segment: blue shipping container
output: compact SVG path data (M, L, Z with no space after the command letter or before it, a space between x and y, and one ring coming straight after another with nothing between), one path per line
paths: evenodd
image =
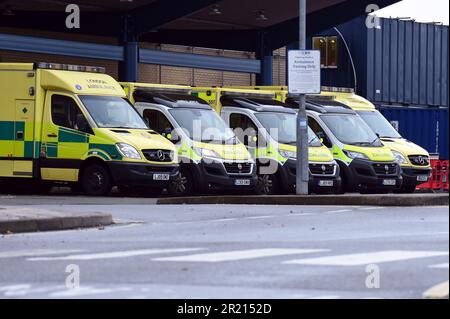
M392 105L430 106L449 107L449 26L394 19L380 19L380 28L366 28L365 17L361 16L338 26L337 29L341 32L347 43L355 64L358 86L357 93L376 103ZM338 36L338 68L326 68L322 70L322 80L324 86L354 87L355 80L349 56L343 41L335 30L329 29L314 36ZM312 38L308 38L308 48L312 48Z
M449 106L448 91L449 85L448 80L449 74L448 26L420 23L412 21L405 21L394 19L381 19L381 29L368 29L367 40L367 96L371 101L384 103L431 106Z
M379 110L388 120L398 122L399 133L405 138L421 146L431 153L440 153L440 159L449 160L449 125L448 127L449 112L449 108L412 108L398 107L380 106Z

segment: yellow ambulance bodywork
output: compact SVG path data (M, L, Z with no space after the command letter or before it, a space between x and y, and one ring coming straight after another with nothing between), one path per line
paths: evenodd
M142 151L148 149L159 149L174 152L174 146L164 138L147 129L127 129L125 133L109 128L102 128L97 126L81 100L82 96L107 97L115 97L123 100L126 96L121 86L112 78L106 74L74 71L67 65L55 65L55 70L51 64L13 63L0 63L0 98L1 102L0 113L0 179L32 179L53 182L75 183L80 181L80 171L88 162L107 163L109 168L120 167L121 175L124 170L138 167L128 165L177 166L175 158L165 163L148 161ZM77 106L78 110L91 125L89 132L54 124L54 116L70 117L66 114L53 114L52 100L54 96L70 99ZM116 146L121 143L133 147L139 154L140 158L126 158ZM134 182L130 180L127 184Z
M193 92L199 97L208 102L219 114L221 113L222 105L220 101L221 100L216 97L220 96L224 89L220 88L193 88ZM309 160L312 162L329 162L333 160L333 157L331 153L326 147L322 145L321 147L309 147ZM255 93L252 89L231 89L227 88L225 93L230 94L243 95L247 94L251 95ZM280 149L286 151L295 152L296 148L295 146L289 145L279 144ZM266 90L265 92L258 92L258 94L262 94L271 99L277 95L275 91Z
M223 94L241 96L258 97L266 98L270 100L277 98L278 101L282 101L276 96L276 91L266 90L261 90L257 92L252 88L243 89L234 87L230 88L208 87L192 87L193 94L208 102L220 115L222 111L222 105L220 98ZM255 151L254 158L270 158L278 162L282 168L288 167L291 172L295 169L295 161L292 161L292 158L284 156L283 154L296 154L297 147L293 145L288 145L277 142L277 146L273 145L268 145L268 147L258 148ZM322 144L321 146L310 146L308 149L308 158L311 165L318 165L334 163L333 155L327 147ZM340 184L340 180L335 180L333 186L334 187L340 187L336 184ZM315 182L321 179L315 176L310 178L310 182L314 179ZM293 180L291 184L296 184Z
M250 156L245 146L241 143L234 145L229 145L208 143L198 142L194 142L193 148L198 148L211 150L218 153L223 159L228 160L249 160ZM138 88L150 88L155 89L162 92L178 92L180 91L190 95L191 93L191 87L186 86L174 85L155 84L141 83L121 83L121 84L125 91L129 100L134 104L135 104L133 93ZM183 149L179 149L179 154L182 155L183 153ZM193 156L197 155L194 152Z
M399 135L394 137L387 137L381 136L382 142L393 151L396 156L397 161L401 166L403 173L403 183L402 190L409 192L413 192L416 186L427 181L431 177L430 157L429 153L421 147L405 139ZM348 92L337 92L323 91L321 95L328 96L332 96L335 100L348 106L355 111L365 120L364 113L371 113L379 119L379 121L386 121L382 115L371 102L362 97L357 95L350 91Z
M387 138L381 137L382 142L396 155L396 160L401 166L403 173L403 182L401 191L411 192L414 191L416 185L426 182L431 177L430 157L428 152L421 147L401 137L391 137ZM322 91L321 96L327 96L331 97L335 100L346 105L361 115L363 111L377 113L382 116L372 103L366 99L354 93L353 89L341 88L322 87ZM274 91L278 101L285 101L288 96L288 86L256 86L254 87L241 87L241 88L265 91L264 90Z

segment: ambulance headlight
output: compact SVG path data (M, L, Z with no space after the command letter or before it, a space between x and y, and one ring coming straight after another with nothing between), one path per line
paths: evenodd
M122 156L131 159L142 159L137 149L130 145L125 143L119 143L115 145Z
M205 157L212 158L221 159L222 157L216 151L207 149L199 148L194 148L195 153L199 156L201 157Z
M368 159L368 158L365 154L357 152L351 151L344 151L345 155L350 158L353 159Z
M407 159L403 156L404 155L396 151L392 151L393 154L395 158L395 162L400 165L408 164L408 163Z
M285 158L290 159L297 159L297 153L292 151L280 150L280 155Z

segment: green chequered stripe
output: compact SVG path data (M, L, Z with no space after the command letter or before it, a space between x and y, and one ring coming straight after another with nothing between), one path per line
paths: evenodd
M102 158L103 160L107 161L111 160L110 159L107 154L106 154L102 151L96 151L92 150L88 152L88 156L98 156Z
M24 157L27 158L35 158L34 154L33 154L35 143L31 141L25 141L24 144Z
M26 134L26 127L25 122L4 121L0 121L0 141L10 141L23 142L24 146L24 158L38 158L40 149L40 142L29 141L25 140ZM22 138L18 139L17 134L18 132L22 132Z
M8 141L15 140L15 122L5 121L1 122L0 123L0 140L4 140Z
M122 160L123 157L122 156L117 149L115 145L109 144L89 144L89 148L90 150L95 149L101 150L105 152L114 160Z
M58 142L75 143L89 143L89 135L85 134L85 133L74 130L64 129L66 128L60 128L59 131L58 138Z
M46 156L49 157L56 158L58 155L58 143L48 142L47 142L43 144L45 146L46 150Z

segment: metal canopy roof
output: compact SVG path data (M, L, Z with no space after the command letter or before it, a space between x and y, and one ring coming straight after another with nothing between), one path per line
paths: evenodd
M261 34L266 39L264 45L273 50L295 41L298 36L298 0L159 0L69 0L65 1L53 0L0 0L0 26L84 34L108 36L119 38L126 34L134 40L162 43L254 51L261 47ZM308 32L312 34L366 13L366 7L374 0L308 0ZM70 3L80 4L81 14L81 29L65 29L66 14L64 7ZM400 0L378 0L377 3L380 8L399 1Z

